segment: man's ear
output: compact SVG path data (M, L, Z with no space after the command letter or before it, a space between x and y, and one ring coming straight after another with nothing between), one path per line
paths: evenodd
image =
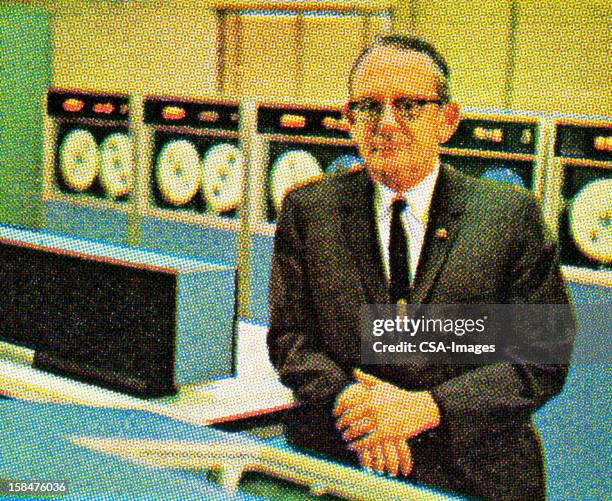
M352 127L353 124L354 126L355 120L354 115L352 111L349 106L348 102L346 102L343 107L342 111L343 115Z
M461 120L461 110L459 104L452 102L448 102L443 109L443 126L440 131L440 143L444 143L450 139L456 131Z

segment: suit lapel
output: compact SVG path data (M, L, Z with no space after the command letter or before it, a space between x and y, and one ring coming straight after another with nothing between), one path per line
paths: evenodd
M373 304L388 304L390 300L381 257L373 203L373 184L364 170L357 173L351 182L344 183L340 189L339 198L343 217L342 230L349 249L349 259L353 260L361 279L366 301ZM426 301L428 294L442 269L460 227L460 218L466 203L466 178L451 167L442 165L431 203L424 243L411 294L411 303L421 303Z
M344 218L342 229L350 252L349 257L357 268L363 286L366 302L373 304L385 304L389 302L389 295L385 279L374 216L373 199L373 186L366 171L357 172L351 183L343 184L340 195L341 209Z
M442 269L460 227L460 217L466 202L465 178L451 167L442 166L435 188L429 212L429 218L419 263L413 285L411 296L411 303L417 303L426 302L428 294Z

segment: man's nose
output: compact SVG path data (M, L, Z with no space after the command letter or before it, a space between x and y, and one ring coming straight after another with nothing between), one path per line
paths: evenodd
M399 128L399 125L397 121L394 108L392 102L386 102L383 107L377 129L380 132L391 131Z

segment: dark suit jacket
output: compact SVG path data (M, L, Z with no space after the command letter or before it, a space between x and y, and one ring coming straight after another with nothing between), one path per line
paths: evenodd
M390 302L380 254L373 205L373 184L364 170L322 179L287 193L276 229L270 293L271 321L268 337L269 355L284 384L291 388L301 405L288 414L287 434L294 443L350 461L355 461L335 429L332 409L337 395L352 381L352 370L360 365L359 313L361 304ZM414 463L411 480L497 501L545 499L545 481L541 448L532 423L532 413L562 389L568 366L500 364L483 366L371 366L366 371L408 390L430 390L441 411L441 426L410 440ZM470 178L444 165L436 182L422 254L413 285L412 303L568 303L567 292L560 272L556 246L545 230L538 204L529 193ZM447 238L440 238L438 228L446 228ZM573 328L563 341L573 343Z

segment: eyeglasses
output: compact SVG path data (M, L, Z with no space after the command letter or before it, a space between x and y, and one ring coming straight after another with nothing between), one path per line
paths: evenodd
M431 104L443 105L444 101L440 99L414 99L401 97L391 100L391 106L396 120L404 122L411 122L418 119L424 106ZM375 123L380 121L384 112L385 103L371 98L364 98L362 99L349 101L348 106L353 114L356 121Z

